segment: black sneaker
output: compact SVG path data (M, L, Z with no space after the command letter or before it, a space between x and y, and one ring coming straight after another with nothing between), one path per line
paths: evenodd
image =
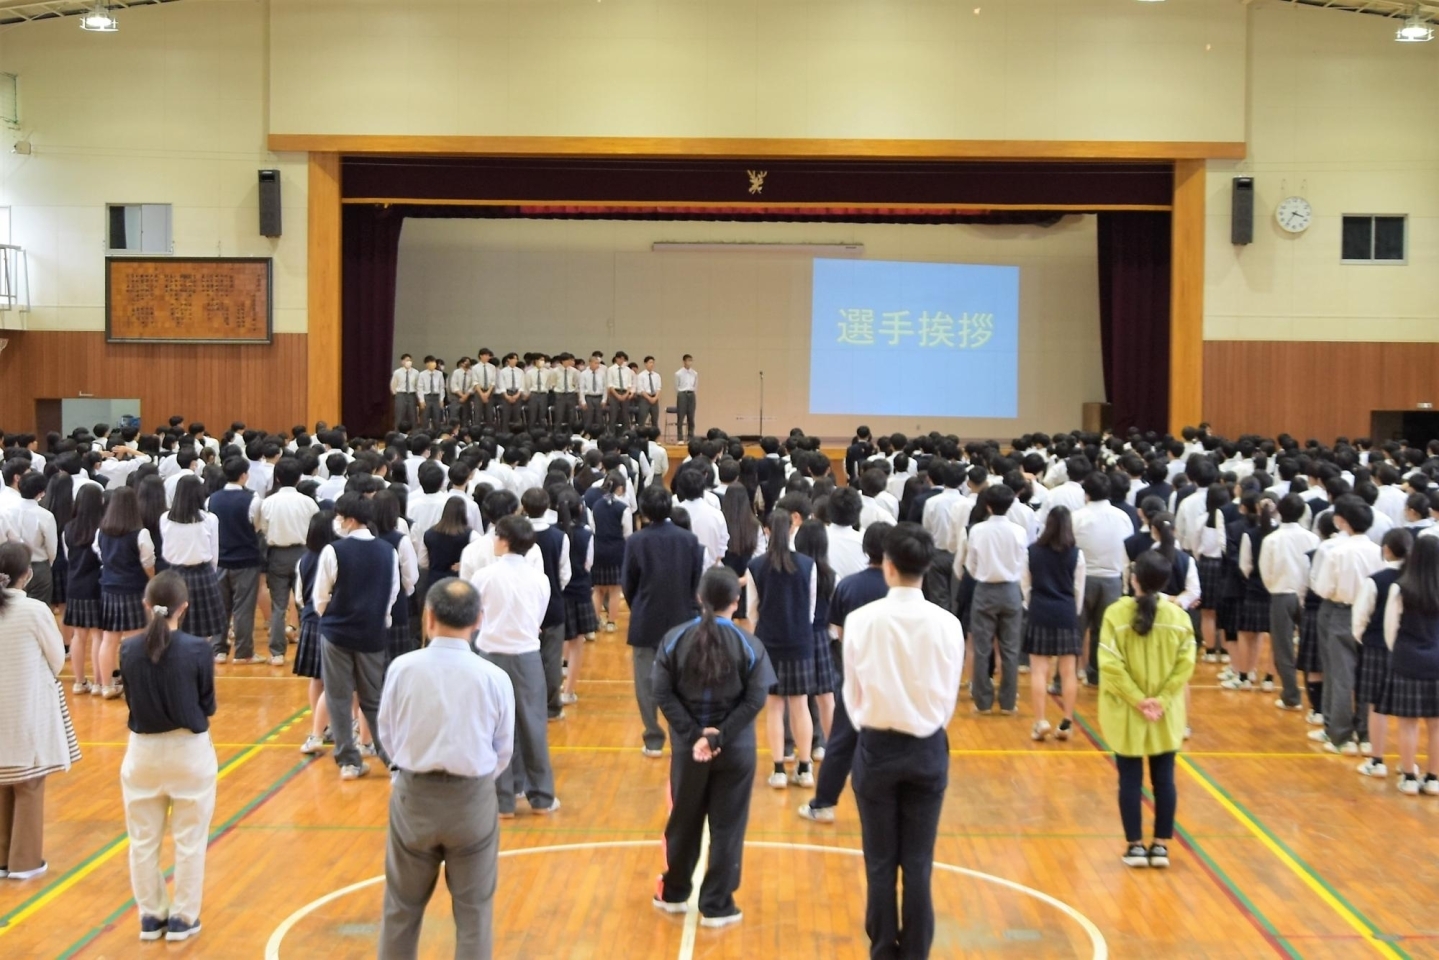
M140 919L140 929L139 940L147 942L158 941L165 936L167 929L167 920L147 915L142 915Z
M172 915L168 921L168 929L165 937L166 941L175 942L184 941L200 933L201 925L198 917L194 923L187 923L180 916Z
M1150 847L1148 851L1148 862L1150 867L1155 868L1167 868L1169 865L1169 859L1167 847L1164 843L1158 842L1154 842Z
M1122 861L1126 866L1134 868L1148 867L1150 864L1149 853L1142 843L1131 843L1122 857Z

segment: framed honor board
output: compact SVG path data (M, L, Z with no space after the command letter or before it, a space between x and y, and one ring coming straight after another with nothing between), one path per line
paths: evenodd
M270 343L272 339L272 260L268 258L108 257L106 261L106 340L121 343L163 342L176 343Z

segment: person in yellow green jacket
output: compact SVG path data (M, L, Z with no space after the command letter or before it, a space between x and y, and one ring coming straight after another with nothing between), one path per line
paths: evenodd
M1129 867L1167 867L1177 800L1174 772L1177 752L1183 742L1186 714L1183 692L1196 664L1196 647L1191 620L1188 613L1162 595L1171 575L1170 564L1156 551L1147 551L1136 560L1132 569L1133 596L1120 599L1107 608L1101 629L1099 653L1099 720L1104 738L1114 752L1119 776L1119 807L1128 845L1122 860ZM1141 809L1145 757L1148 761L1155 808L1154 841L1147 849L1143 843Z

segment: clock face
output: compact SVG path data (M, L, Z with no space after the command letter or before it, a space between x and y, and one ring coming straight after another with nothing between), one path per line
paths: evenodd
M1312 221L1313 213L1312 208L1308 201L1301 197L1288 197L1280 203L1276 210L1276 219L1281 228L1288 232L1296 234L1301 233L1309 227Z

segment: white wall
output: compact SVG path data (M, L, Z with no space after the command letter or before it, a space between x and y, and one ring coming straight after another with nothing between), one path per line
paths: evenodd
M1052 228L918 225L499 220L407 220L401 238L397 292L396 351L456 359L487 346L498 353L626 351L634 361L653 353L672 402L673 373L683 353L692 353L702 374L698 422L734 433L757 433L758 405L758 370L766 371L766 432L780 432L799 425L818 436L849 436L855 417L808 415L811 313L809 257L728 253L653 253L649 246L656 241L864 243L869 259L1012 264L1021 267L1019 418L1010 420L924 418L924 429L951 430L963 436L1007 436L1079 423L1081 403L1102 398L1098 319L1095 218L1075 216ZM867 418L874 430L915 432L912 419ZM871 391L905 371L876 369L874 380L855 387Z
M1250 111L1249 158L1242 162L1210 162L1205 337L1211 339L1403 341L1439 339L1439 96L1439 43L1401 44L1394 42L1395 20L1269 2L1250 10L1249 102ZM1348 213L1409 215L1409 262L1405 266L1340 265L1341 215ZM1234 176L1255 177L1256 208L1254 244L1236 247L1230 244L1230 192ZM1314 207L1315 221L1305 234L1293 237L1279 228L1272 214L1281 200L1289 195L1305 195Z
M1231 0L1171 0L1161 5L1122 0L603 0L272 0L270 121L276 133L604 136L1242 141L1244 135L1244 8Z
M262 0L208 0L121 10L118 34L84 33L74 17L0 28L0 69L20 75L21 129L0 131L0 206L13 206L13 241L28 250L33 309L30 329L102 330L104 326L105 203L110 202L172 203L174 251L179 256L274 256L275 331L302 332L306 329L306 166L304 156L274 156L267 151L268 4ZM281 169L284 237L272 241L258 235L258 168ZM31 156L12 155L10 145L20 136L33 144Z

